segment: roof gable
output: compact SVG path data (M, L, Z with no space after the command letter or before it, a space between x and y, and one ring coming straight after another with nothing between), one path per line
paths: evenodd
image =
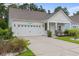
M70 20L69 16L66 15L63 10L61 10L56 13L51 17L50 17L48 21L50 22L54 22L63 23L70 23L71 22L71 18Z

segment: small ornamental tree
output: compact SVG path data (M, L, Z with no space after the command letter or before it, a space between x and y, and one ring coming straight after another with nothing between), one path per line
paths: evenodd
M52 32L48 30L47 33L48 37L52 37Z

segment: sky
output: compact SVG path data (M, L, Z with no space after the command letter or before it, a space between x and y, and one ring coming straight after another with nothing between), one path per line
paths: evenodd
M72 13L76 13L76 11L79 11L79 3L37 3L35 4L39 7L41 4L45 10L46 8L46 11L50 10L51 12L52 13L57 6L59 6L66 7L68 10L70 14L70 16L74 14Z
M71 15L72 17L73 13L77 13L75 12L79 11L79 3L33 3L35 4L39 7L41 4L46 11L50 10L51 12L52 13L53 13L55 8L58 6L62 6L63 8L66 7L68 9L70 17ZM19 3L22 4L24 3ZM8 5L10 4L5 4Z

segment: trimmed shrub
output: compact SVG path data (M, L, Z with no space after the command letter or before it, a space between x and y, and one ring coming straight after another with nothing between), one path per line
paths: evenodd
M52 32L51 31L47 31L47 33L48 37L52 37Z

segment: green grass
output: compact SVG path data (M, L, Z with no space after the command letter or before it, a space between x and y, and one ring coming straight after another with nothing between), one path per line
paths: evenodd
M17 55L18 56L35 56L35 54L28 48L27 47L27 51L24 52Z
M64 37L57 37L56 39L62 40L70 42L79 44L79 41L77 40L72 40L70 39L74 37L66 36L62 36Z

